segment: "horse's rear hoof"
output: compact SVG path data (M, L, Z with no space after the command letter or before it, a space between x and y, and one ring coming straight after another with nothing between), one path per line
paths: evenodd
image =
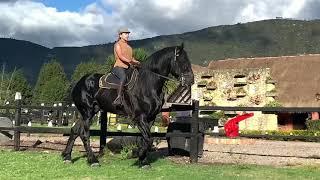
M151 165L144 165L140 168L143 169L147 170L151 169Z
M66 164L71 164L73 162L70 160L64 160L63 162Z
M93 167L98 167L102 166L98 163L94 163L89 166Z

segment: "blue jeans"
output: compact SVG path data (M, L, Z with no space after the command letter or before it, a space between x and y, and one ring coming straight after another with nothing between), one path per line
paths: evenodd
M115 68L114 66L111 72L113 74L119 79L121 84L125 83L126 79L126 73L127 69L126 68L118 67L116 66Z

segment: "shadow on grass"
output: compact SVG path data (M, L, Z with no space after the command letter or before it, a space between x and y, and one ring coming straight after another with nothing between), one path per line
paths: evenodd
M153 162L154 163L160 159L163 159L167 157L168 155L168 148L153 148L152 151L147 154L147 165L149 162L150 166ZM138 149L135 150L133 154L134 154L132 158L137 158L137 160L131 165L134 166L140 167L142 166L138 158Z

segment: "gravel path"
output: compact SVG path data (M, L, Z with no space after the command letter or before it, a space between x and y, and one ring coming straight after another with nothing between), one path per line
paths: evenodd
M277 141L244 139L246 141L233 141L233 143L214 143L209 143L208 138L206 138L204 146L204 153L202 158L198 158L200 163L211 164L253 164L260 165L283 166L315 165L320 165L320 143L308 142ZM68 137L53 135L38 136L32 135L28 137L24 135L21 137L23 149L41 151L62 151L65 147ZM174 156L167 158L179 163L189 163L189 158L187 157ZM75 150L84 151L80 138L78 138L74 146ZM92 140L91 145L96 153L99 149L99 140ZM12 148L13 143L12 140L4 143L0 143L0 146L6 148ZM157 147L162 149L162 153L166 151L167 144L166 141L162 141Z
M243 164L271 165L274 166L285 166L308 165L320 165L320 143L308 142L297 142L261 140L254 140L254 143L246 144L205 144L204 149L205 151L203 157L199 159L199 162L206 163L220 163Z

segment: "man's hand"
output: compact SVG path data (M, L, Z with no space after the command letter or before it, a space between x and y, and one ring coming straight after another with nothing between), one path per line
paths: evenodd
M140 62L133 58L132 61L134 64L140 64Z
M131 62L131 64L135 67L140 68L141 64L141 63L133 58Z

